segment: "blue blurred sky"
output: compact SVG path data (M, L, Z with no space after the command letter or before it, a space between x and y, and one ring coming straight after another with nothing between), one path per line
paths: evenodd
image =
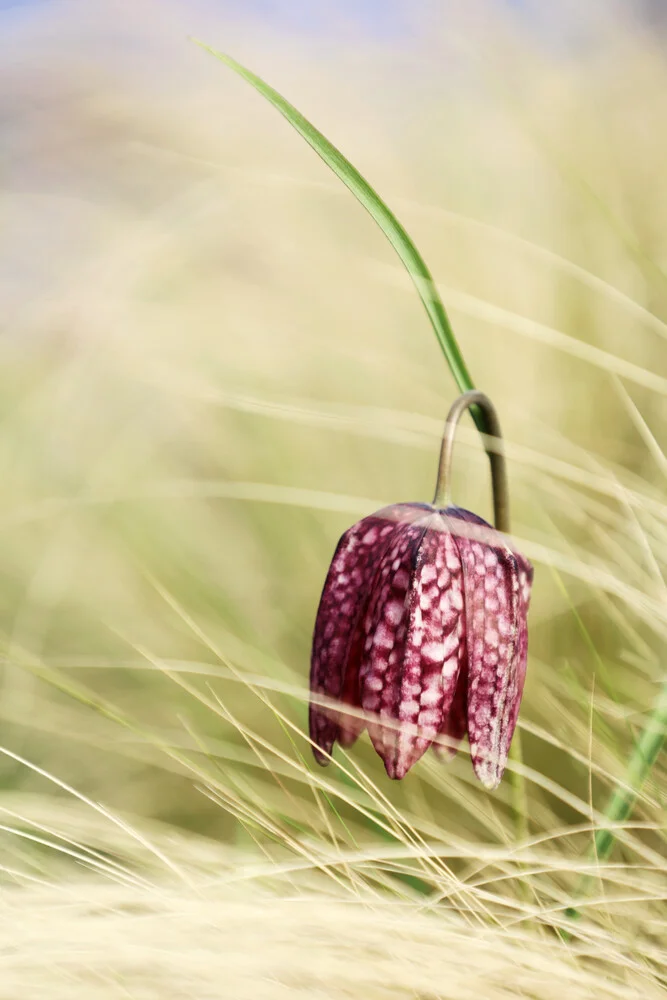
M236 13L243 12L259 18L269 24L289 31L326 34L336 30L337 25L352 27L379 41L409 33L410 26L405 15L410 0L323 0L230 0L181 0L183 11L210 8ZM536 14L536 23L544 22L545 14L550 22L563 19L558 14L558 7L549 0L490 0L501 6L523 11L527 20ZM0 0L0 13L18 20L39 16L40 9L52 8L64 0ZM443 15L446 15L447 5L443 1Z
M380 41L386 38L407 37L411 29L404 12L410 7L410 0L180 0L184 12L216 9L232 13L248 13L269 24L292 32L325 35L336 31L336 25L351 26ZM553 44L576 42L581 31L585 35L586 14L594 11L596 4L559 3L552 0L488 0L496 5L519 12L525 25L535 31L536 36ZM0 14L20 20L39 16L40 9L53 8L64 0L0 0ZM664 20L667 12L667 0L624 0L627 12L636 16L643 16L649 24ZM442 0L441 15L447 17L447 0ZM417 9L419 0L412 0ZM122 28L122 16L118 24Z
M294 23L306 28L320 27L331 20L332 6L317 3L317 0L224 0L223 6L230 10L244 10L271 20L283 23ZM399 16L401 3L394 0L337 0L335 8L343 18L352 16L373 28L381 28L384 24L393 22ZM59 0L0 0L0 10L15 8L32 9L59 2ZM510 0L514 3L520 3L524 0ZM185 6L188 0L183 0Z
M404 6L403 0L337 0L336 5L320 4L315 0L225 0L224 5L229 9L242 9L283 24L313 29L327 25L331 20L332 11L337 11L343 19L352 18L372 29L382 31L388 26L400 24L401 10ZM59 2L59 0L0 0L0 10L5 10L22 8L24 11ZM536 0L497 0L515 8L535 6ZM546 0L537 0L542 3L546 6Z

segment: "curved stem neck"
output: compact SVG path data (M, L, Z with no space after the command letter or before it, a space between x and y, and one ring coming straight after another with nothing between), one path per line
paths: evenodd
M436 488L433 504L438 507L450 506L451 500L451 470L455 436L458 423L464 412L471 407L478 407L483 413L488 432L482 435L485 450L489 459L491 471L495 528L504 533L510 532L509 498L506 468L500 425L496 410L488 397L478 390L472 390L461 395L452 405L446 420L441 449Z

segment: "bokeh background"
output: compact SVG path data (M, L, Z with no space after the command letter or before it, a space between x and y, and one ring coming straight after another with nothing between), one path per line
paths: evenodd
M596 866L590 845L665 680L667 200L664 166L667 64L661 3L377 2L42 2L0 4L0 630L0 862L7 886L5 988L38 996L217 996L526 997L661 996L665 979L665 761L660 757L608 864ZM401 784L389 782L366 738L324 772L313 763L305 734L310 640L319 594L336 540L351 522L390 501L431 499L443 419L457 391L410 281L370 218L280 116L232 73L192 43L191 35L234 55L283 93L352 160L402 220L431 267L474 379L496 402L508 442L514 535L535 566L528 679L520 723L528 809L517 832L508 780L491 796L474 781L465 747L447 768L428 754ZM486 460L471 423L462 428L455 463L455 501L491 517ZM585 917L567 945L554 933L583 892Z

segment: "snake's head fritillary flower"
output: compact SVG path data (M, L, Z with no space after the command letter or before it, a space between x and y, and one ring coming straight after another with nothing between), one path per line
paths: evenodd
M365 727L391 778L402 778L432 744L446 757L467 732L474 772L486 787L494 789L503 777L525 682L527 654L527 615L533 574L532 565L511 546L507 538L476 515L457 507L407 503L387 507L353 525L340 539L326 579L315 624L311 666L310 734L317 761L327 764L335 741L349 748Z
M356 523L341 537L326 580L315 625L311 672L311 691L323 701L311 703L310 729L317 759L325 764L336 740L349 747L365 726L390 778L402 778L440 735L453 742L468 734L474 771L486 787L495 788L503 775L525 681L527 648L527 614L533 569L490 525L472 513L453 507L441 509L415 503L390 506ZM323 703L329 701L342 703L340 709ZM345 705L359 711L345 714Z

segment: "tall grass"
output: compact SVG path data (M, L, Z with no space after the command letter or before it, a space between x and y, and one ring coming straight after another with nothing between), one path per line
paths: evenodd
M2 681L0 862L7 887L2 990L49 996L219 996L337 996L658 997L665 985L665 762L659 757L610 858L599 864L589 852L665 673L667 527L664 497L665 273L664 120L667 68L660 46L631 22L605 16L577 53L554 52L487 7L442 25L416 17L408 41L375 45L305 44L241 21L186 18L178 7L139 5L119 40L112 6L73 3L0 37L0 117L5 151L0 244L0 470ZM448 767L426 757L401 784L388 782L366 739L324 772L313 764L305 731L310 630L331 551L346 525L387 501L429 499L445 412L455 392L414 291L370 221L272 113L184 39L195 33L259 68L342 148L396 210L428 260L476 383L492 396L501 414L510 464L514 532L536 567L527 687L520 722L529 812L526 839L515 842L509 781L491 796L474 782L464 748ZM472 425L461 429L454 499L490 517L485 456ZM566 916L584 879L592 879L574 929Z

